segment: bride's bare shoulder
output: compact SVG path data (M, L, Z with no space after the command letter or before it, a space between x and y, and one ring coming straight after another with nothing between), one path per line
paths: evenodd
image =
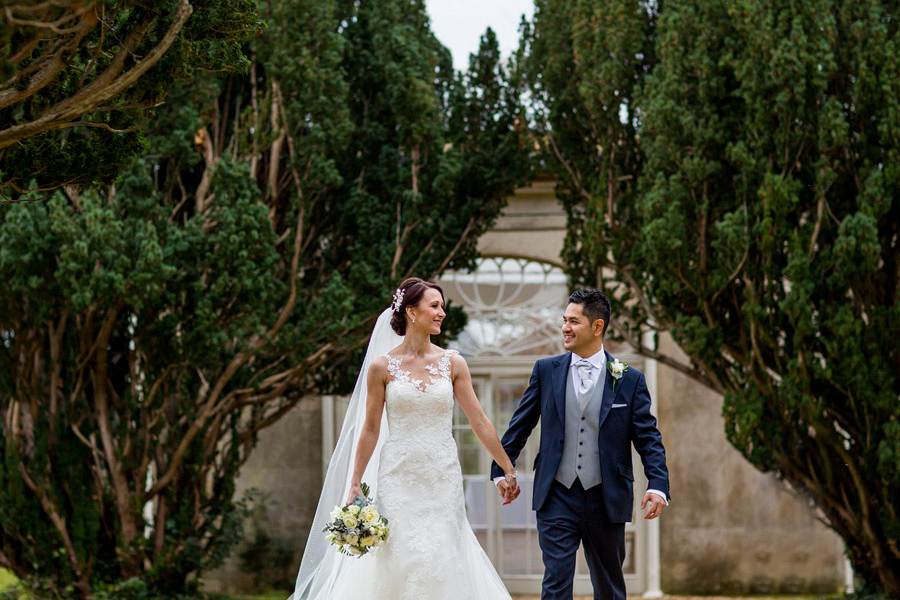
M382 355L373 359L369 369L370 376L376 376L380 379L384 379L388 373L388 365L389 363L387 355Z
M387 354L372 358L371 368L380 367L378 366L385 367L388 363L388 358L389 358Z
M465 359L457 350L450 349L445 352L448 354L451 367L454 372L458 372L462 369L468 371L467 363Z

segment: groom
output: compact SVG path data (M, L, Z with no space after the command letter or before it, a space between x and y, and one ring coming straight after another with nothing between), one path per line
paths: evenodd
M572 600L577 549L583 541L596 600L625 600L626 591L622 567L625 556L624 523L632 519L633 495L632 443L640 455L649 484L640 508L648 508L645 519L655 519L669 503L669 488L664 446L650 409L651 401L643 374L611 357L603 348L603 339L611 314L610 301L598 290L582 289L571 294L562 325L566 353L537 361L528 386L501 442L514 463L539 420L543 421L539 450L534 463L533 508L536 512L539 540L545 567L541 600ZM519 494L518 485L509 485L495 462L491 474L507 503Z

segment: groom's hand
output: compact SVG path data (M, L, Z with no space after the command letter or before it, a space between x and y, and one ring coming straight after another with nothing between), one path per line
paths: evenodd
M650 492L646 492L641 505L641 510L644 510L649 504L649 508L643 519L650 520L658 517L666 506L664 499L660 495Z
M518 497L521 490L517 482L513 487L507 481L501 481L497 483L500 495L503 500L502 505L506 505L509 504Z

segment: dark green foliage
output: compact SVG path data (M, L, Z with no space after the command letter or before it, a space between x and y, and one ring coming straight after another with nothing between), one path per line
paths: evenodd
M614 334L724 394L727 437L758 469L775 472L815 501L829 525L844 538L855 572L872 587L900 598L900 526L896 498L900 496L900 351L900 246L900 94L897 2L884 1L717 2L689 0L652 4L591 0L564 2L540 1L523 63L534 95L548 166L559 178L559 191L571 219L566 253L575 282L606 287L617 300ZM692 362L688 366L642 345L642 330L670 331Z
M263 29L255 0L160 0L136 2L129 0L41 3L4 1L5 12L0 29L0 197L7 202L34 200L27 190L47 191L63 186L109 185L147 149L141 129L154 121L157 107L175 83L189 80L198 71L245 71L249 64L240 46Z
M112 585L100 585L92 597L93 600L238 600L234 598L223 594L210 593L197 589L192 589L184 593L168 593L152 587L146 581L136 578L132 578Z
M261 431L308 395L349 391L375 317L389 305L391 292L408 274L433 277L446 269L472 266L477 237L491 226L506 198L527 173L527 147L517 134L518 92L505 82L495 42L490 34L467 75L452 73L449 55L430 32L422 4L396 0L358 4L281 0L260 5L270 28L246 49L253 60L246 75L199 76L188 85L173 88L145 130L148 152L113 185L79 193L70 188L43 201L0 208L0 306L0 390L2 466L0 473L0 563L42 595L85 595L129 588L131 596L190 594L198 575L220 564L239 535L245 506L234 498L234 479ZM452 310L447 325L461 327L459 310Z

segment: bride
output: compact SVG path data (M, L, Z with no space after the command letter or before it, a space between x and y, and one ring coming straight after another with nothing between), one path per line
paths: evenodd
M445 314L443 292L436 284L410 277L395 292L392 305L377 320L336 448L330 462L293 595L290 600L509 600L509 595L466 520L461 469L452 430L454 400L460 404L476 436L503 470L510 485L507 502L519 493L514 466L501 446L497 433L478 402L466 362L458 353L431 344L430 336L439 334ZM343 556L325 540L322 530L332 506L342 497L350 503L361 491L361 482L369 483L381 513L389 519L390 532L383 546L371 555L360 558Z

